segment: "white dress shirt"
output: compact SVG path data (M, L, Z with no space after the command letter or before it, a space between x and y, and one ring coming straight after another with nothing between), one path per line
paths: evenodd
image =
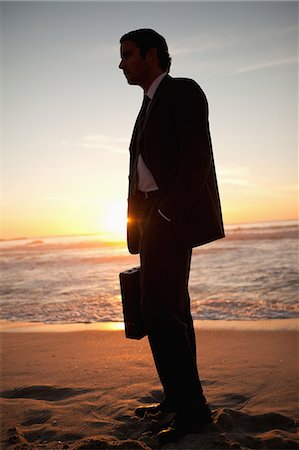
M150 171L147 167L143 159L141 154L139 154L138 159L137 165L138 181L138 189L141 191L146 192L158 190L158 187L154 178ZM153 82L145 94L152 100L157 89L160 83L167 73L165 72L157 77Z
M143 192L148 192L158 190L158 187L154 178L152 174L146 165L143 159L141 154L139 154L137 163L138 183L138 189ZM167 74L167 72L164 72L157 77L153 82L145 94L152 100L157 89L159 85L162 80ZM167 221L172 222L169 218L163 214L159 208L158 210L159 214Z

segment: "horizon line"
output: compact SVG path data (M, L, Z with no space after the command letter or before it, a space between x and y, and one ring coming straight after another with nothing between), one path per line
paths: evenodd
M89 232L85 233L58 234L38 236L29 236L31 237L23 236L7 238L0 238L0 242L15 241L25 240L32 239L38 239L59 238L89 236L100 236L104 234L100 232ZM299 225L299 218L290 218L288 219L280 219L260 220L245 222L236 222L228 223L224 224L224 228L227 226L235 226L248 225L274 223L293 222L297 222L297 225ZM104 239L100 239L101 242L108 244L114 244L126 242L126 238L122 239L116 239L114 240L110 238L106 240Z

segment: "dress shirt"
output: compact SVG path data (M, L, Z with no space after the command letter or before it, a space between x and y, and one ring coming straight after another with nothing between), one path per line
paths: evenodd
M137 163L138 183L138 189L141 191L146 192L158 190L158 187L151 172L147 167L143 159L141 154L139 154ZM162 80L167 74L167 72L164 72L158 76L153 82L145 94L152 100L157 89L159 85ZM158 209L159 214L167 221L172 222L169 218L162 213L160 209Z
M158 187L155 180L153 176L147 167L143 159L141 154L139 154L138 159L137 165L138 181L138 189L141 191L146 192L158 190ZM167 73L165 72L157 77L153 82L145 94L152 100L157 89L160 83Z

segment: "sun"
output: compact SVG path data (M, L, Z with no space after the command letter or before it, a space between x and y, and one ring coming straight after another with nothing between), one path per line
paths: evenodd
M126 238L127 211L126 202L122 201L115 200L105 204L104 208L103 206L101 217L99 219L99 231L102 236L107 240L118 241L124 241Z

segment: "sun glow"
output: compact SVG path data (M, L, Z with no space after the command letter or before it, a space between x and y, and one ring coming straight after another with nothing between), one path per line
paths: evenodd
M102 236L107 240L120 241L124 241L126 238L127 208L126 203L122 201L112 201L107 203L103 209L103 213L99 220L99 231Z

